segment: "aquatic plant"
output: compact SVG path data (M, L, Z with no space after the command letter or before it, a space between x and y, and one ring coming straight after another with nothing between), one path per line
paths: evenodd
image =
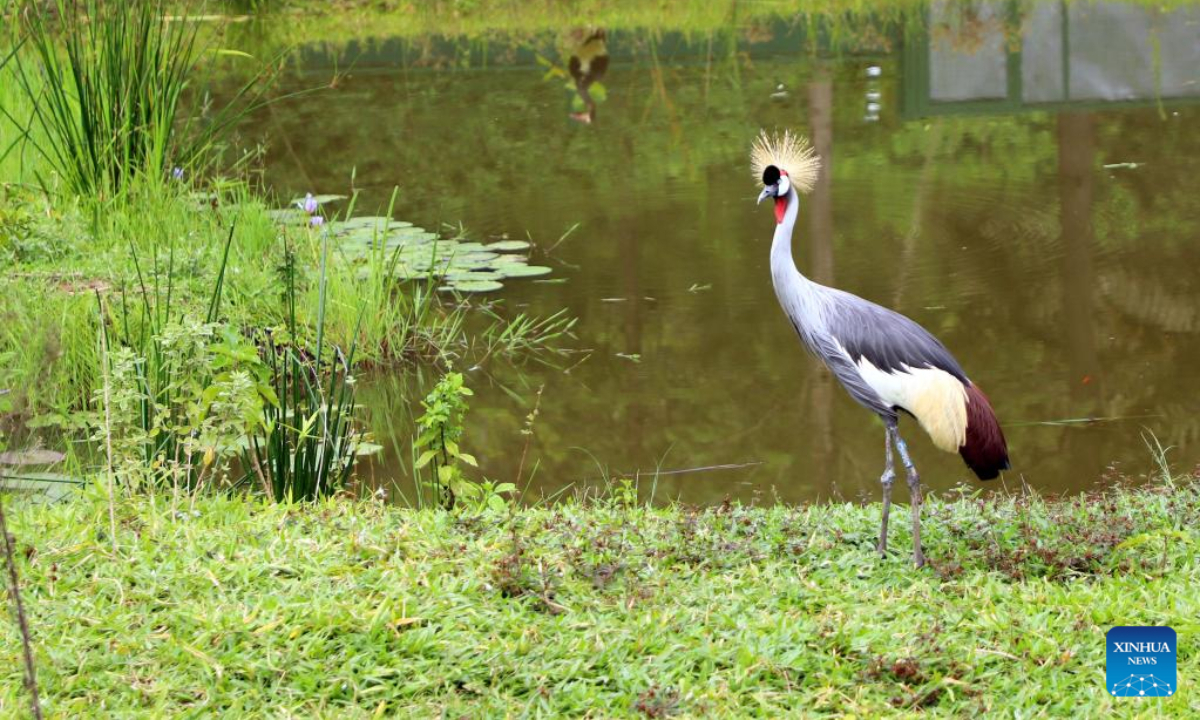
M490 243L470 241L461 234L448 238L407 221L393 219L389 216L355 216L329 223L339 261L360 267L368 265L371 258L382 255L386 258L390 275L400 280L428 280L440 282L439 290L461 293L483 293L501 290L508 279L539 277L550 273L552 268L528 264L527 256L518 253L530 249L530 243L520 240L502 240ZM333 195L309 195L293 202L293 207L273 211L273 217L284 226L306 225L318 227L326 223L324 216L317 214L323 204L344 197Z
M297 321L296 257L290 248L286 249L283 273L284 303L288 310L286 327L281 333L269 332L262 345L262 352L270 374L275 402L264 406L264 421L259 432L250 433L243 462L255 475L265 493L276 501L297 501L312 500L341 491L349 478L363 437L357 428L354 416L356 406L355 379L351 371L354 360L354 345L347 353L335 345L325 346L325 311L327 300L328 235L323 239L318 284L318 307L314 342L304 343L305 331Z

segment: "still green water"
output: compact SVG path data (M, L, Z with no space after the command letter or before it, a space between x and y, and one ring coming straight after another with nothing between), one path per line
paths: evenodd
M304 45L285 84L292 90L336 81L334 88L276 105L251 128L269 139L265 181L281 195L358 190L362 212L383 208L397 186L396 216L426 227L462 223L474 237L532 238L536 263L554 266L558 283L514 281L496 296L507 314L566 311L579 318L572 356L513 364L493 357L465 372L474 391L466 444L488 477L524 485L535 466L529 495L634 475L661 497L708 504L723 498L801 500L876 498L883 461L883 425L853 402L803 350L776 303L768 269L772 211L755 205L746 151L758 128L791 128L811 137L827 168L814 192L804 200L794 243L802 272L914 317L941 338L990 397L1005 426L1014 467L1001 482L1046 493L1072 492L1153 469L1145 438L1155 435L1180 469L1200 461L1200 201L1194 172L1200 152L1200 12L1103 3L1008 5L982 3L969 10L938 4L902 21L831 30L796 17L694 35L648 30L570 28L546 37L366 38L346 46ZM412 405L429 380L404 369L363 381L368 417L386 450L366 471L375 484L407 488ZM973 481L958 457L939 453L911 421L901 425L926 484L937 491ZM540 391L540 411L529 437L520 433ZM592 78L571 82L571 56Z

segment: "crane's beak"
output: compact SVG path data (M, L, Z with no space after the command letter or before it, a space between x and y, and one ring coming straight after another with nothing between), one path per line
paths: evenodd
M756 204L760 204L764 199L771 198L775 197L776 190L777 190L776 186L767 186L760 194L756 203Z

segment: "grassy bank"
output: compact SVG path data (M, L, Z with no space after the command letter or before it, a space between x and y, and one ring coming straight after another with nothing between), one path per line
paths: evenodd
M231 497L204 497L175 504L165 496L133 498L117 507L117 551L111 549L106 506L100 499L11 509L44 696L50 716L148 716L224 713L322 717L535 715L646 716L931 714L946 717L991 712L1007 716L1196 715L1200 657L1195 653L1200 565L1194 556L1200 487L1190 480L1055 502L1033 498L935 499L926 507L926 546L932 567L916 572L908 561L904 522L893 530L897 555L882 563L871 552L880 507L845 505L798 508L649 509L616 499L479 515L409 510L336 500L305 508ZM1115 700L1104 691L1104 634L1110 626L1171 624L1179 633L1179 694L1169 699ZM7 622L0 633L0 715L14 715L23 703L17 634Z

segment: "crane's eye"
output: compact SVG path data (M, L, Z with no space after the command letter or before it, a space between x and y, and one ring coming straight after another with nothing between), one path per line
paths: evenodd
M770 165L765 168L763 172L762 179L763 185L769 187L778 183L781 176L780 170L775 165Z
M786 176L781 176L778 182L778 186L776 192L777 197L782 197L787 195L790 190L790 179Z

